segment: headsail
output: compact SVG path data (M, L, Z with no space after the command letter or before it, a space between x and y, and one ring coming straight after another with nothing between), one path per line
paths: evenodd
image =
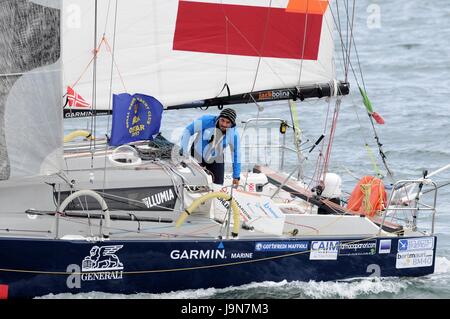
M97 58L97 101L96 110L110 109L112 93L127 92L131 94L138 92L150 94L167 106L189 103L195 101L228 95L227 88L231 95L273 89L290 88L307 85L327 84L335 80L333 33L333 23L329 1L318 0L165 0L117 2L117 21L115 17L115 1L98 0L96 21L94 1L86 0L64 0L65 21L63 29L64 45L64 86L71 86L89 102L92 97L92 68L95 20L98 26L97 43L100 43ZM114 46L114 62L111 50ZM109 86L112 78L112 91Z
M0 124L0 180L49 174L59 171L62 166L62 146L63 142L61 100L60 29L60 0L38 0L34 1L16 0L0 1Z

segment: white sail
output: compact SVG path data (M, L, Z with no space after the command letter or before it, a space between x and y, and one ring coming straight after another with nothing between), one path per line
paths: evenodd
M332 29L333 23L328 0L230 0L226 1L212 0L187 1L183 0L146 0L118 1L117 21L115 17L116 1L98 0L97 13L97 44L101 43L103 34L111 49L115 40L115 63L112 76L112 91L110 90L112 61L112 55L104 41L97 55L97 109L109 109L111 93L142 93L152 95L162 102L164 106L191 102L196 100L228 95L223 85L228 84L231 95L253 91L291 87L306 84L327 83L335 79ZM95 15L95 2L90 0L64 0L63 40L64 72L63 86L70 86L88 102L92 104L93 88L93 59Z
M50 174L60 171L62 164L63 145L61 84L62 76L60 61L60 0L30 1L20 0L0 1L0 32L1 36L0 55L0 180L5 180Z

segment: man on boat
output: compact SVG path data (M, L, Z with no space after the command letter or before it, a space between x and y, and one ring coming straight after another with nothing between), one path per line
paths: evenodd
M199 164L211 173L215 184L223 184L224 180L224 150L228 145L230 146L233 168L233 186L237 187L239 185L240 173L240 143L238 133L236 129L236 111L230 108L221 111L218 116L212 115L205 115L195 120L185 128L181 141L181 145L182 153L186 156L189 152L189 145L190 137L197 133L193 145L190 150L190 154L196 159Z

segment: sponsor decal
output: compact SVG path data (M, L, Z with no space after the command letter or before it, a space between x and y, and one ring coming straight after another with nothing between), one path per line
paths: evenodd
M154 194L142 199L142 200L147 207L147 208L151 208L157 206L161 206L175 199L175 196L173 191L170 187L169 189Z
M289 99L290 95L290 92L288 91L277 90L275 91L268 91L260 92L258 95L258 100L270 100L285 99Z
M252 259L253 257L253 253L231 253L231 254L230 258L233 259Z
M337 260L339 247L339 241L312 241L311 243L310 260Z
M247 222L252 219L252 217L250 213L240 204L240 202L235 199L235 201L238 207L240 215L243 219L246 223ZM230 206L230 202L225 200L226 199L218 198L217 199L223 206L225 208L228 210ZM226 191L222 191L220 192L226 193Z
M267 202L263 202L262 207L261 209L265 211L271 213L269 214L266 213L267 215L272 217L275 218L281 218L282 216L279 210L276 211L272 205L273 203L270 201L265 201Z
M307 251L308 249L308 242L306 241L288 241L284 242L259 242L255 243L255 251L259 252L268 251Z
M425 238L401 239L399 239L398 244L398 252L405 251L424 250L433 249L434 247L434 238L432 237L427 237Z
M64 117L66 118L70 118L87 117L92 116L92 111L80 111L72 110L69 112L65 112Z
M379 254L389 254L391 251L392 240L388 239L389 240L380 240L379 249Z
M434 254L433 250L418 250L416 251L403 251L397 253L396 262L396 269L412 268L427 267L432 266Z
M339 245L339 254L340 256L363 255L374 255L376 252L376 240L372 240L370 241L341 241Z
M217 259L226 259L225 252L224 248L220 250L218 249L211 249L209 250L172 250L170 253L170 258L174 260L179 260L183 259L190 260L194 260Z
M107 280L113 280L122 279L124 266L116 254L124 245L111 245L109 246L95 246L91 248L90 255L85 257L82 262L81 273L81 280L84 281Z

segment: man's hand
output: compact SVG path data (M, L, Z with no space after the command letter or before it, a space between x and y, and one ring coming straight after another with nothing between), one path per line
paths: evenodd
M233 179L232 183L234 188L237 188L239 185L239 179L233 178Z

